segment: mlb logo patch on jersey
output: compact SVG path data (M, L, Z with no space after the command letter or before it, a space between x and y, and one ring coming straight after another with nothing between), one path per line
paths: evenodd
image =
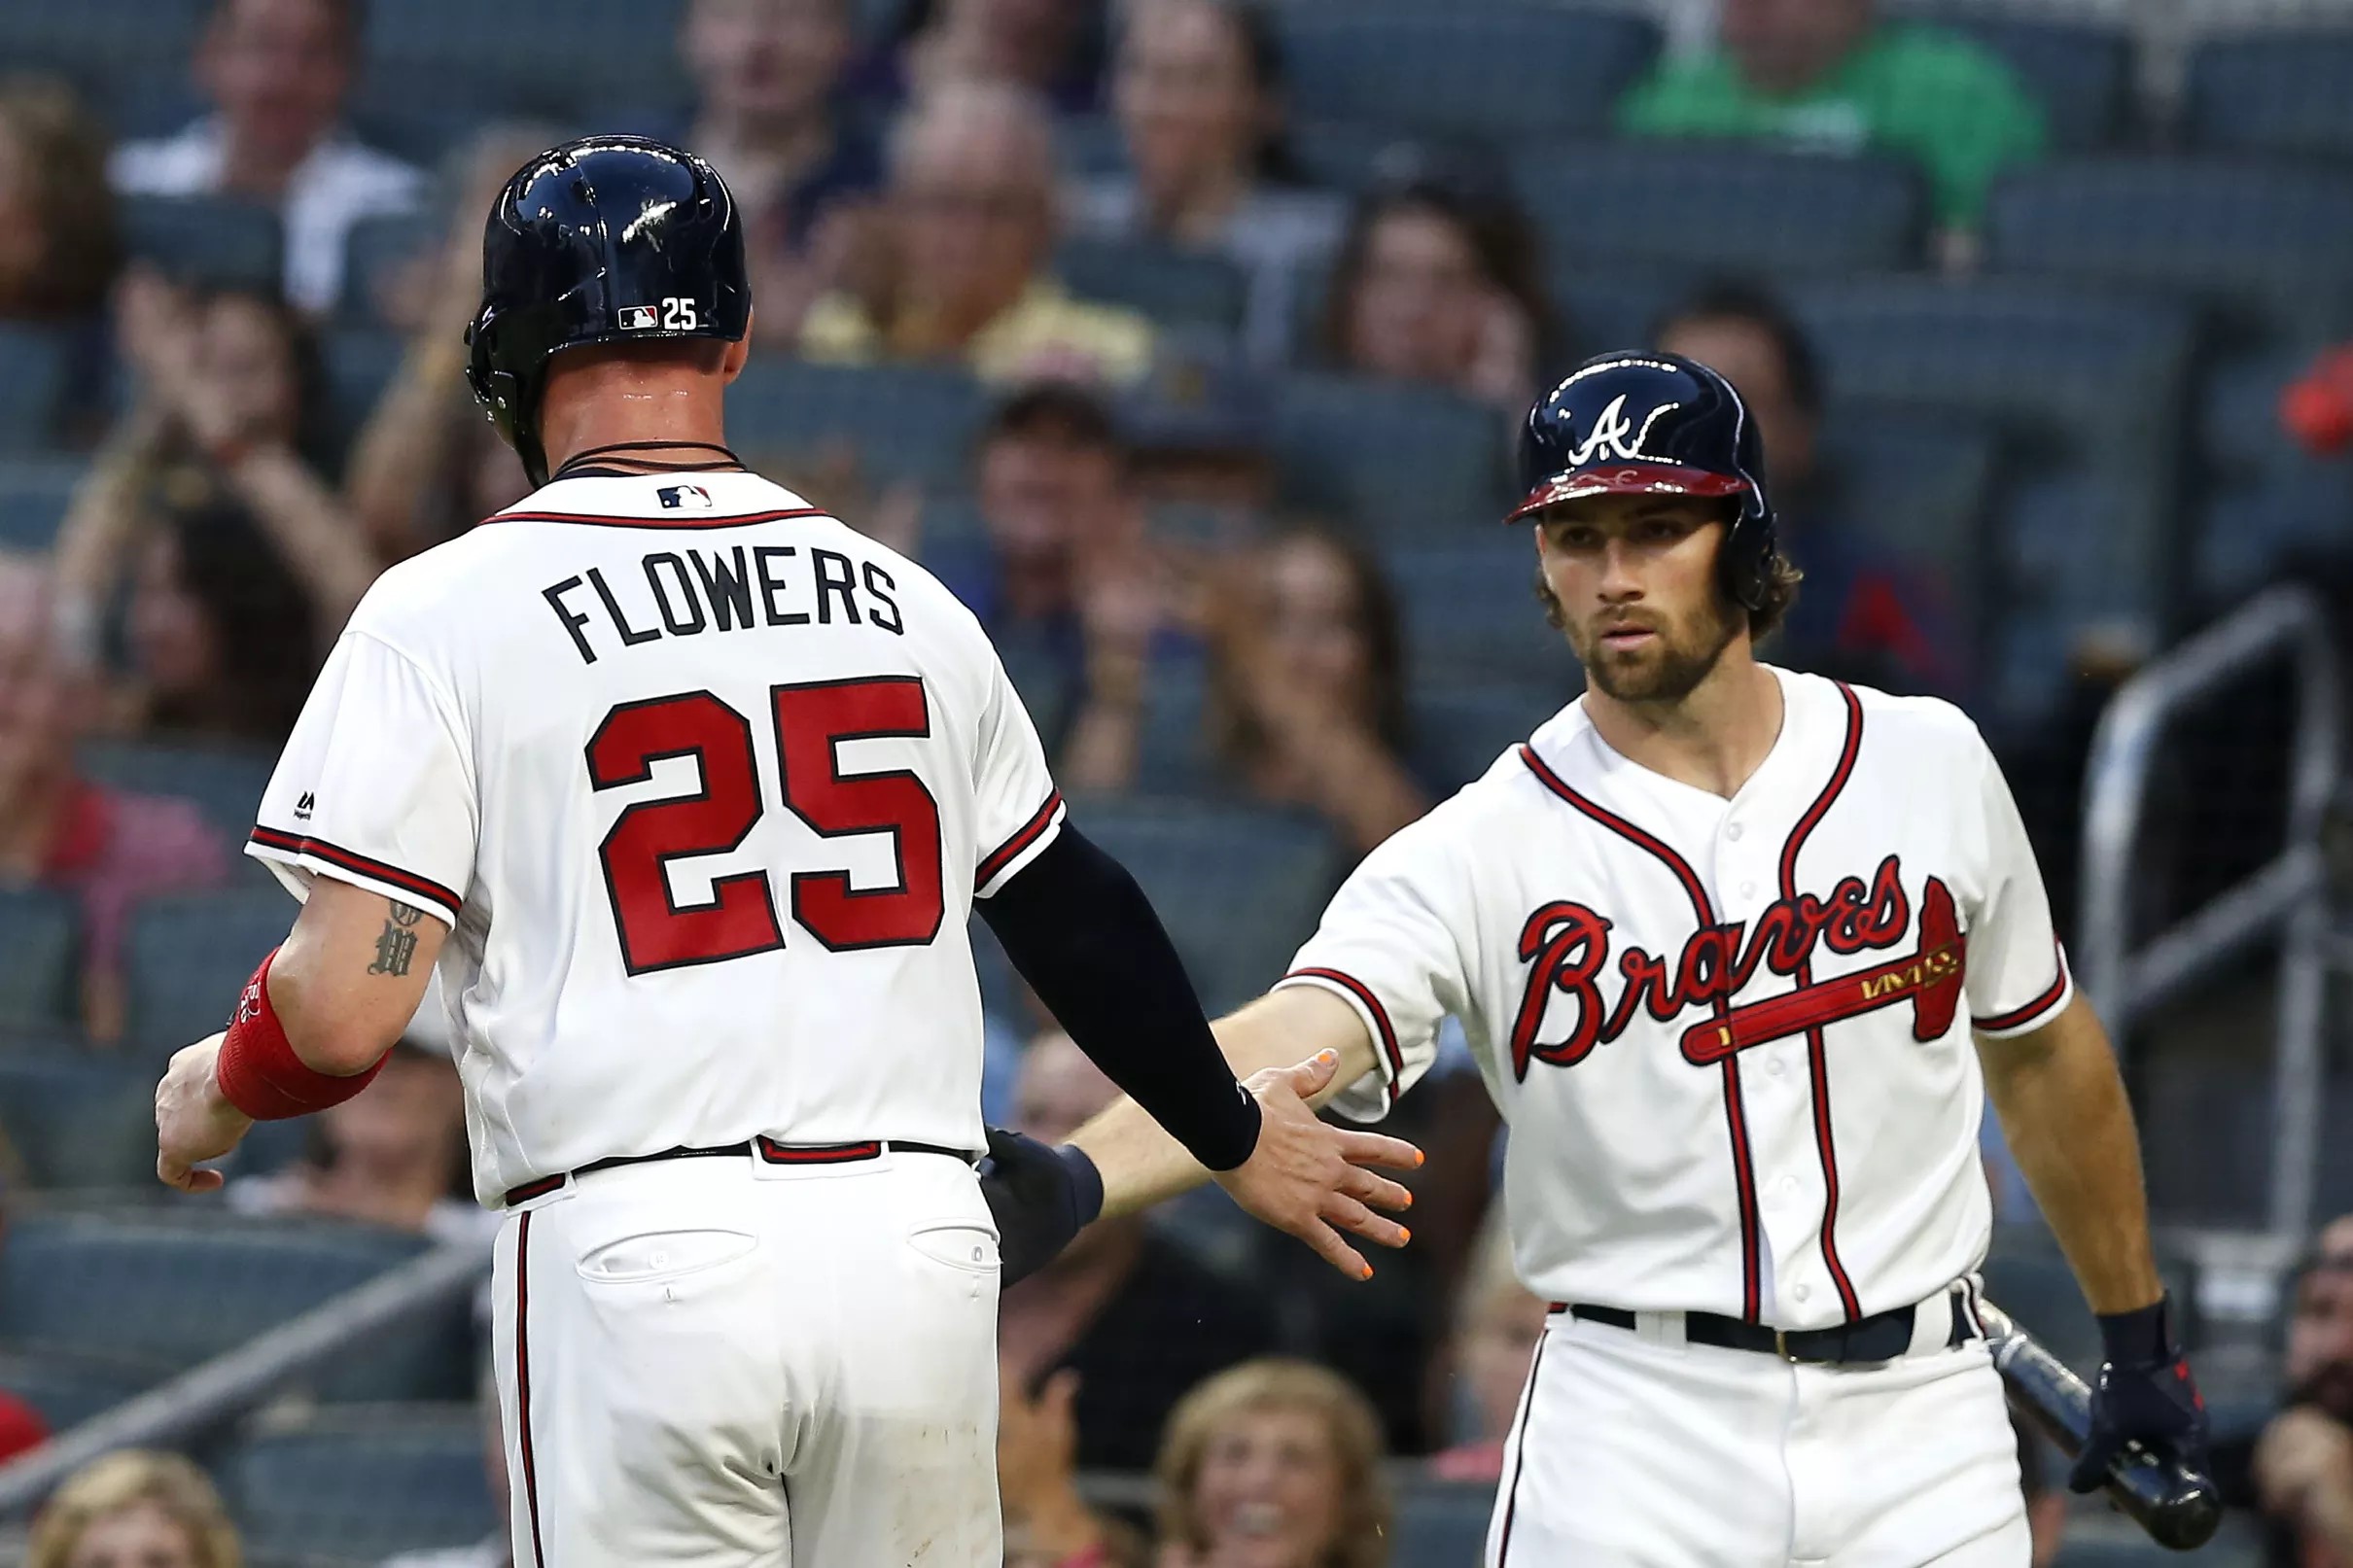
M635 305L622 308L619 317L619 326L624 331L647 330L654 328L657 322L657 313L653 307L646 305Z
M659 488L656 493L662 505L669 508L711 509L714 504L709 491L698 485L684 484Z

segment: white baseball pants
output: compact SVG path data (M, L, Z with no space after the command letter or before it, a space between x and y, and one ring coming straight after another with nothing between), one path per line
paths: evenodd
M508 1214L496 1252L494 1349L512 1495L513 1561L521 1568L997 1568L1002 1557L995 1468L998 1239L972 1169L951 1157L891 1152L858 1163L798 1167L723 1156L634 1165L583 1175Z
M1910 1355L1859 1367L1794 1364L1774 1355L1681 1342L1677 1314L1644 1314L1636 1331L1554 1313L1541 1337L1511 1437L1485 1556L1490 1568L2026 1568L2030 1552L2014 1441L1999 1378L1980 1339L1946 1349L1950 1321L1942 1302L1923 1305Z

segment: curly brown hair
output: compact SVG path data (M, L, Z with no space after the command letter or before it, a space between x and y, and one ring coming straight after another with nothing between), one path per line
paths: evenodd
M1159 1521L1163 1542L1199 1554L1211 1546L1206 1527L1191 1502L1211 1443L1220 1428L1239 1415L1267 1410L1303 1411L1320 1419L1340 1474L1337 1534L1317 1560L1317 1568L1383 1568L1387 1561L1394 1505L1381 1468L1384 1450L1379 1419L1365 1396L1339 1375L1309 1362L1266 1357L1230 1367L1191 1389L1170 1415L1155 1468L1159 1490Z
M0 137L14 143L22 162L35 221L46 241L41 264L15 298L0 297L0 317L50 319L92 314L103 306L122 258L106 183L106 140L66 85L46 77L15 76L0 80Z

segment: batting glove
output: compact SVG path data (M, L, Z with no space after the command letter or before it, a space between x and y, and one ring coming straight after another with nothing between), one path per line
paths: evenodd
M1073 1145L1051 1147L1018 1132L992 1127L986 1130L989 1155L979 1168L980 1184L1000 1235L1001 1286L1009 1286L1051 1261L1101 1211L1104 1196L1102 1177L1091 1160Z
M2208 1416L2172 1327L2168 1297L2131 1313L2102 1314L2098 1319L2106 1355L2091 1396L2090 1430L2068 1479L2070 1489L2081 1494L2095 1490L2127 1444L2136 1442L2160 1457L2174 1458L2202 1473L2207 1466Z

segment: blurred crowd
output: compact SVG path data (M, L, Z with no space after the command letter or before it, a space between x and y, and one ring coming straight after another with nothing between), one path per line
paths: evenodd
M1393 148L1352 192L1315 180L1293 138L1278 34L1253 0L922 0L874 39L847 0L688 0L676 46L695 97L683 115L616 109L603 128L681 140L718 164L747 217L758 355L830 365L962 365L992 390L957 486L919 488L856 449L747 451L754 464L929 566L982 617L1051 746L1060 782L1082 798L1175 791L1285 809L1320 824L1350 861L1450 793L1487 761L1417 733L1407 623L1416 587L1344 517L1291 505L1266 445L1271 377L1305 369L1439 391L1491 413L1498 450L1534 395L1585 352L1649 345L1705 360L1742 389L1762 431L1785 540L1807 581L1770 659L1897 690L1974 699L1982 652L1949 582L1875 533L1840 462L1817 350L1770 284L1743 276L1703 281L1631 343L1593 341L1553 298L1534 227L1495 174L1455 149ZM488 122L432 170L367 144L351 127L364 33L360 0L215 0L191 67L205 112L169 135L114 141L59 80L0 79L0 321L66 330L79 347L54 439L88 460L50 551L0 557L0 886L57 889L80 913L80 1032L99 1051L124 1034L123 930L141 899L232 886L238 847L189 801L87 776L88 745L111 737L273 750L344 620L378 573L522 498L525 478L465 389L463 331L476 303L481 218L511 169L576 126ZM1490 1204L1496 1119L1459 1046L1399 1116L1432 1155L1416 1190L1425 1241L1349 1300L1302 1259L1255 1248L1207 1206L1101 1226L1004 1300L1002 1478L1017 1561L1189 1568L1371 1568L1388 1559L1390 1457L1422 1455L1436 1478L1493 1484L1544 1306L1518 1287ZM2046 154L2045 115L2001 59L1964 38L1854 0L1726 0L1716 47L1660 60L1616 104L1625 138L1710 137L1909 160L1927 184L1943 261L1965 267L1994 177ZM325 1215L457 1241L487 1237L465 1181L462 1099L447 1058L424 1041L227 1194L245 1212ZM2353 1563L2353 1218L2329 1228L2297 1284L2286 1408L2251 1444L2231 1483L2301 1568ZM32 1537L35 1568L235 1568L239 1547L202 1472L167 1455L122 1453L89 1468L54 1497ZM225 196L275 210L285 237L280 288L223 283L158 256L130 262L104 189L124 196ZM1108 1101L1112 1088L1014 987L992 998L989 1114L1051 1141ZM1089 294L1056 266L1085 241L1223 258L1243 280L1238 331L1217 344ZM321 333L355 319L400 339L398 366L357 422L339 418ZM2317 447L2347 441L2353 371L2328 361L2291 398L2289 428ZM1093 1470L1151 1471L1161 1502L1149 1519L1090 1508L1073 1478ZM2022 796L2043 770L2067 801L2074 737L2016 738ZM1080 132L1114 135L1117 172L1065 177ZM359 269L357 233L396 217L418 240ZM0 1396L0 1456L40 1423ZM1541 615L1521 578L1494 599L1495 618ZM2034 823L2052 862L2066 861L2063 810ZM1564 647L1548 702L1577 689ZM503 1563L500 1545L446 1562ZM2030 1492L2044 1465L2021 1436Z

